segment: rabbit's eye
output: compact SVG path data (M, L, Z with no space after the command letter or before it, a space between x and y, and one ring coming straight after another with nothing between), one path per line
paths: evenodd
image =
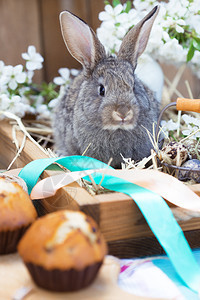
M101 84L100 83L98 90L99 95L104 96L105 94L105 87Z

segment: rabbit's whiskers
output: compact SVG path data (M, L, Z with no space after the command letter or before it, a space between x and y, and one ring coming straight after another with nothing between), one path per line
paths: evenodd
M119 129L128 131L133 129L134 128L133 124L126 124L126 123L122 121L118 124L110 124L104 125L103 129L105 130L114 131L118 130Z

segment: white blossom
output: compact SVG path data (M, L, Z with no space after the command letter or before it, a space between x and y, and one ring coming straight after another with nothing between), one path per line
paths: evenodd
M59 94L57 98L53 99L49 102L48 106L50 110L55 108L55 107L60 99L63 99L61 98L65 95L67 86L63 85L60 86Z
M45 118L50 117L51 109L48 105L44 104L44 100L45 100L40 91L41 87L37 88L33 88L32 78L34 74L34 70L41 68L43 60L42 56L38 52L37 54L34 46L28 46L28 53L23 53L22 56L26 61L26 69L20 64L15 66L9 65L5 65L3 61L0 61L0 111L8 111L20 117L24 117L25 113L40 114ZM0 120L6 117L1 113ZM73 72L76 76L75 70Z
M54 99L53 99L49 102L48 106L50 109L54 109L58 103L59 97Z
M10 100L7 94L1 94L0 97L0 110L4 111L8 109Z
M159 25L155 25L151 33L149 41L147 45L146 50L145 52L149 54L151 53L153 54L155 53L156 49L163 47L164 43L163 38L163 33L162 29ZM155 38L150 38L153 36ZM152 54L151 56L153 56Z
M11 95L9 107L9 111L19 116L19 117L23 117L25 114L25 106L21 101L21 97L17 95L13 95L12 97Z
M165 42L161 48L160 48L159 52L158 56L159 54L160 61L171 64L176 63L176 65L178 65L182 64L183 61L186 61L187 51L186 49L182 49L184 48L179 44L177 39L176 38L172 38L174 39L170 39L166 44Z
M47 118L47 120L50 116L50 112L47 106L48 105L42 104L41 104L37 106L36 109L36 114L38 114L37 120L38 119L43 119Z
M173 121L171 118L169 121L162 120L161 122L161 126L164 131L173 131L178 129L178 123Z
M75 69L71 69L71 70L67 68L60 68L58 71L58 73L62 76L56 77L54 78L53 81L55 84L62 86L68 86L71 80L71 76L76 77L78 75L79 71L80 70Z
M120 4L113 8L111 5L106 5L105 7L105 11L99 13L99 19L102 21L110 21L114 20L115 21L117 16L119 16L123 9L123 6Z
M4 85L8 85L9 88L13 90L14 90L17 88L18 84L21 84L25 82L26 80L26 74L23 70L23 66L21 65L14 66L8 65L9 66L5 66L3 72L1 79L1 84Z
M134 0L133 3L133 4L136 9L136 10L141 11L146 10L150 10L155 6L159 3L158 2L154 0L147 0L143 1L139 0Z
M30 106L29 104L23 103L22 98L18 95L14 95L10 96L6 94L1 94L0 97L0 110L4 111L8 111L20 117L23 117L28 110L29 110ZM0 119L3 119L3 115L2 114Z
M184 114L183 113L182 118L187 125L194 125L199 127L200 129L200 119L194 117L186 114Z
M182 26L186 25L185 21L181 19L177 20L177 21L175 25L175 28L178 33L184 33L184 28Z
M162 120L160 126L161 124L162 131L164 132L166 137L169 137L169 132L172 132L178 129L178 123L173 121L171 118L169 121Z
M69 83L70 79L70 70L67 68L60 68L58 71L58 73L62 76L58 77L55 77L53 80L54 83L58 85L65 85Z
M200 16L199 14L197 15L198 14L194 15L191 17L190 15L187 19L187 22L190 26L194 28L194 30L198 33L196 34L200 35Z
M191 135L190 139L195 139L200 138L200 119L194 117L186 114L183 114L182 116L182 120L184 121L187 126L187 128L181 131L184 136L188 136Z
M71 75L75 77L79 74L79 70L75 69L71 69L70 74L71 72Z
M32 46L32 45L28 47L28 49L27 53L22 53L22 58L27 61L26 64L26 66L27 70L32 71L37 69L41 69L42 68L42 64L44 60L41 54L37 53L36 50L35 46Z
M189 37L191 32L200 38L200 17L199 0L178 0L161 1L151 0L133 0L133 7L127 14L124 10L124 6L118 5L114 8L110 5L105 6L105 11L99 14L99 18L102 22L100 26L97 30L97 34L100 40L105 47L107 52L111 52L112 54L116 54L120 47L123 37L131 27L138 23L151 9L157 5L160 5L160 11L154 22L145 52L150 55L155 59L178 67L187 61L187 54L189 49L190 43ZM200 65L199 52L195 51L194 55L188 64L198 77L200 77ZM183 35L183 44L181 41L180 35Z
M190 4L189 9L190 13L197 14L199 13L199 0L192 0L194 1L190 1Z
M191 135L190 139L194 139L194 140L198 138L200 138L200 128L198 126L194 126L188 125L187 129L183 130L182 129L182 133L184 136L188 136Z
M3 74L3 71L5 66L4 62L1 60L0 61L0 78Z
M34 75L34 71L29 70L26 72L27 76L27 80L30 85L32 83L32 79Z

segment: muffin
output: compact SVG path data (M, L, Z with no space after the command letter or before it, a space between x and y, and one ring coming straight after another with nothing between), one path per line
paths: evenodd
M13 175L2 173L0 173L0 178L3 178L7 180L5 181L11 182L15 182L19 184L23 189L25 191L28 193L28 189L25 181L21 178L19 176Z
M94 220L90 217L81 212L67 210L63 210L49 214L38 219L27 231L21 240L18 246L19 253L28 269L33 280L37 285L48 290L60 292L75 291L88 286L94 279L97 274L100 267L107 252L107 247L103 237L98 228Z
M33 204L28 195L18 183L7 180L6 177L0 177L0 254L7 254L12 253L16 251L17 245L20 239L26 230L30 225L36 218L37 214Z

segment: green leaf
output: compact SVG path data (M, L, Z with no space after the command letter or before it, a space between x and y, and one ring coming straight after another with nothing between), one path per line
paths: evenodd
M193 39L197 41L198 42L200 42L200 37L194 36L193 35Z
M45 98L45 102L46 104L53 99L59 96L58 95L58 94L55 89L56 87L56 85L55 84L51 82L49 83L43 82L40 87L41 91L40 90L40 95L44 97Z
M104 2L105 7L106 5L110 5L110 2L106 0Z
M193 46L196 50L200 51L200 39L194 39L193 42Z
M187 62L188 62L192 59L194 55L195 49L193 45L193 40L190 44L190 45L187 55Z
M121 4L121 1L119 0L113 0L112 4L113 6L114 7L115 7L120 4Z
M126 4L125 14L126 13L128 13L131 9L132 4L131 1L127 1Z

